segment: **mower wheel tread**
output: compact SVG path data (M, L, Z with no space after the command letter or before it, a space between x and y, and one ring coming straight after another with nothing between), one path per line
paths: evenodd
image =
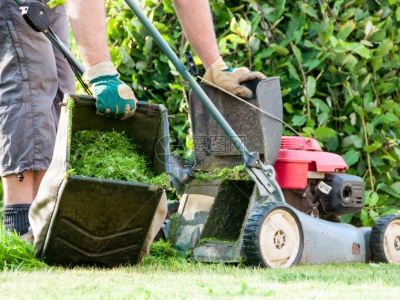
M392 221L396 219L400 219L400 215L396 214L389 214L381 217L377 220L372 229L370 239L371 261L376 262L389 263L385 255L384 246L384 240L385 232L388 226Z

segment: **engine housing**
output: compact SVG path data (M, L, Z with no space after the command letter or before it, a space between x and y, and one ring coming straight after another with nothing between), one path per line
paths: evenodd
M283 136L281 142L281 148L276 162L274 166L276 173L276 179L283 192L286 202L297 209L312 216L329 220L338 221L342 215L361 211L364 204L364 184L361 178L356 176L341 173L349 168L341 156L333 153L323 152L321 147L315 139L305 139L301 137L287 136ZM322 181L333 188L328 196L321 195L318 189L318 184Z

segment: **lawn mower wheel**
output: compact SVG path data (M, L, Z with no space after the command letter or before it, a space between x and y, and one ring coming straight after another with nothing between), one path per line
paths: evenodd
M371 250L371 260L375 262L392 263L396 264L400 264L400 215L391 214L389 215L385 215L379 218L372 228L370 240Z
M300 260L302 255L304 240L302 228L301 224L297 216L290 207L280 202L265 202L254 208L247 220L244 231L244 251L246 255L248 263L259 266L272 268L296 266Z

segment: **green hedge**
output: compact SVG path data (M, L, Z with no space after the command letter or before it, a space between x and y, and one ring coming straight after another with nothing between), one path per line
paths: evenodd
M280 76L284 105L284 120L307 136L317 138L325 150L341 154L350 167L348 173L362 177L366 185L366 205L360 214L346 215L341 221L370 227L380 215L397 212L400 205L400 131L399 80L400 6L399 1L347 0L330 1L320 0L300 1L280 0L262 1L250 0L236 1L210 0L220 51L228 65L234 67L245 66L270 76ZM122 75L122 79L133 86L139 99L164 104L177 119L171 120L172 134L184 140L189 130L187 103L188 86L184 87L180 76L139 22L121 1L109 1L107 5L108 15L108 34L112 57ZM142 7L169 44L184 62L184 51L191 48L183 36L182 31L170 0L158 1L141 1ZM291 135L291 131L285 130L284 134Z

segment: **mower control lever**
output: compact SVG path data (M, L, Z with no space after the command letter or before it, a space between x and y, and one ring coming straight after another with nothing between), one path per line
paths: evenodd
M21 10L21 14L24 19L32 29L38 32L42 32L48 38L55 48L59 50L67 60L78 79L81 83L90 96L91 94L85 82L82 80L82 76L86 70L82 63L72 54L70 50L58 37L51 29L50 24L50 16L46 6L41 3L37 2L27 2L23 0L14 0Z
M262 169L262 165L259 154L258 152L254 152L252 153L251 154L251 158L249 160L246 164L247 167L251 168Z
M267 196L272 194L276 192L278 193L280 197L282 202L285 202L283 194L281 196L281 190L275 180L275 171L272 166L263 166L261 162L262 169L251 167L246 166L246 170L255 182L259 190L260 196Z
M246 164L246 169L249 174L253 179L257 185L261 197L262 196L267 196L272 194L276 192L278 193L278 197L280 201L285 202L283 195L279 187L277 189L278 184L275 180L275 169L271 166L263 166L258 152L252 152L250 158ZM272 200L277 200L276 198Z

